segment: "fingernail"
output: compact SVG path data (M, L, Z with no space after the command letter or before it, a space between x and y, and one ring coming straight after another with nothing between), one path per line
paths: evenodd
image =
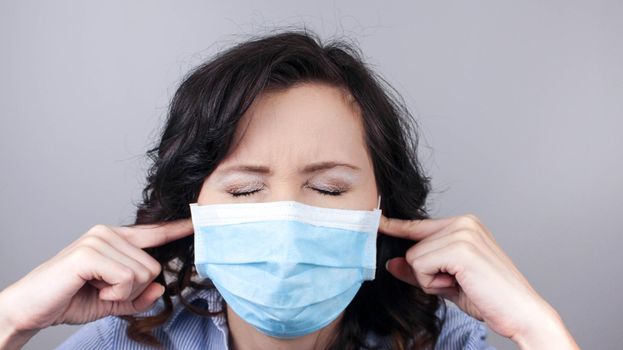
M385 264L385 268L388 272L388 268L389 262L390 260L386 260Z
M159 297L163 295L165 291L165 287L163 285L159 285L161 290L159 293L158 297L159 295Z

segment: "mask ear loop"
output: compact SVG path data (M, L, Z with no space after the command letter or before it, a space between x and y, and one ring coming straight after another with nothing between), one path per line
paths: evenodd
M375 209L380 209L381 197L381 195L379 195L378 199L377 208Z

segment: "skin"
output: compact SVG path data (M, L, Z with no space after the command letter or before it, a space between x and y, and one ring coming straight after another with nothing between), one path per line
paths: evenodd
M267 202L285 200L294 200L314 206L347 209L371 210L377 206L378 195L372 163L365 146L364 133L357 105L339 89L323 85L304 85L282 92L266 93L256 99L241 121L230 152L203 184L198 200L199 204L254 202ZM228 306L227 312L233 349L323 349L336 330L343 313L329 325L318 331L295 339L283 340L264 335L245 322ZM318 191L342 191L337 195L326 194ZM250 193L244 196L235 196L231 193Z
M321 207L369 210L376 207L378 195L371 162L366 150L359 111L351 98L338 89L324 85L310 84L260 96L243 118L234 144L226 158L204 182L198 200L202 204L293 200ZM153 282L161 266L142 249L157 246L190 235L193 231L190 218L164 224L123 227L96 225L69 246L0 293L0 349L18 349L42 328L61 323L86 323L105 316L130 314L146 310L163 294L162 286ZM456 217L420 220L403 220L381 217L380 233L417 241L404 256L388 260L387 268L396 278L420 287L427 293L440 295L452 301L468 314L485 322L494 331L515 341L521 349L579 349L555 310L541 298L498 245L490 232L478 218L471 214ZM322 349L337 330L341 316L323 329L296 339L283 340L267 336L257 331L228 308L231 349ZM321 191L343 192L337 195L326 194ZM254 192L242 197L241 192Z

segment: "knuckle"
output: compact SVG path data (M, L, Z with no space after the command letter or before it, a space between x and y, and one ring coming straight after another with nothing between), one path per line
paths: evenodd
M148 268L153 276L157 276L161 273L162 269L162 267L160 263L156 260L152 258L151 257L148 264Z
M418 283L423 290L428 292L428 291L432 290L430 288L430 286L432 283L432 278L427 278L423 276L420 276L418 280Z
M411 265L413 265L413 263L418 256L420 255L419 253L420 251L419 250L420 246L416 245L415 245L410 248L407 251L405 255L405 260Z
M84 245L80 246L79 246L72 251L70 255L76 262L77 263L83 262L93 257L94 254L97 254L97 251L93 248L89 246Z
M418 284L421 289L426 292L430 292L430 288L429 287L432 281L432 279L424 274L417 272L416 274L415 272L415 277Z
M150 281L152 277L152 276L149 270L145 268L140 268L135 274L136 278L139 283L145 283Z
M94 231L94 235L102 238L108 240L110 240L114 234L115 234L113 230L112 231L109 227L102 225L101 226L103 227Z
M457 241L474 242L476 241L477 237L474 236L476 236L476 232L471 230L467 230L463 229L463 230L456 231L453 235Z
M93 226L87 231L87 234L93 235L108 231L109 229L106 225L102 224L97 224Z
M479 217L474 214L469 213L464 216L473 222L478 223L480 222L480 221Z
M423 263L422 258L421 256L414 256L409 262L409 263L414 271L415 271L416 276L420 276L420 272L421 264Z
M465 214L467 215L462 215L460 216L455 219L455 223L458 227L476 230L480 227L480 220L475 215L471 214Z
M134 281L135 277L135 272L131 269L129 267L123 266L119 269L119 278L122 284L123 283L130 283L130 284Z
M461 240L451 243L451 250L452 248L454 254L475 254L478 250L476 246L471 242L462 240Z
M87 246L94 247L100 245L104 243L103 239L95 235L88 235L84 237L83 237L80 242L82 246Z

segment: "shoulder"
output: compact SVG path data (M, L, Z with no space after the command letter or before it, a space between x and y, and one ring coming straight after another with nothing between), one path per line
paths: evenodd
M496 350L486 342L487 330L484 323L473 318L464 312L451 302L447 301L437 310L436 315L443 320L441 331L434 349L445 350ZM367 337L366 342L369 347L383 349L392 349L392 344L391 339L387 336L379 336L374 332L370 332Z
M454 304L450 302L445 302L446 307L441 307L436 314L441 317L445 316L440 335L436 347L438 349L464 349L477 350L485 349L490 350L494 348L486 343L487 329L484 323L470 316L464 312Z
M168 348L177 348L182 345L192 345L191 348L202 348L209 344L218 348L218 343L222 342L227 339L227 331L224 316L203 317L190 311L174 297L173 302L173 310L166 323L153 331L153 335L157 338ZM146 345L137 343L127 337L126 333L128 322L116 316L108 316L84 325L75 333L64 341L57 349L116 349L121 348L144 349L154 349ZM213 290L202 290L185 293L185 300L194 307L215 312L220 306L220 295ZM150 310L134 315L144 317L158 314L165 307L161 298Z

